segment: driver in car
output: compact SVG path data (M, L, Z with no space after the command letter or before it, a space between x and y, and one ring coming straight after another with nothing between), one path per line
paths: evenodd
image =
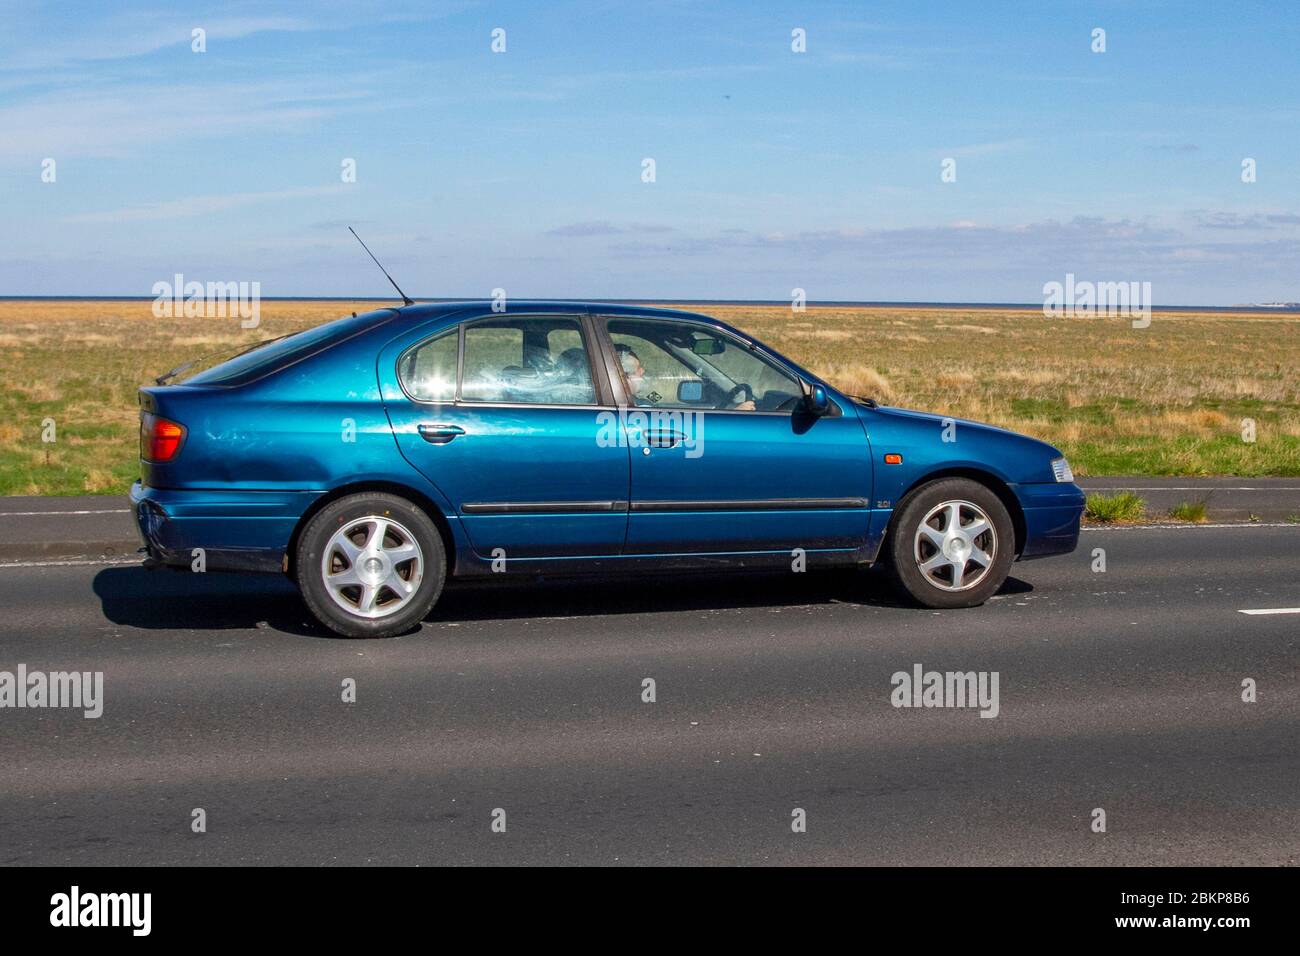
M660 397L651 398L652 392L645 391L648 387L645 376L645 369L640 359L630 346L619 343L614 346L619 358L628 386L637 405L656 405ZM755 401L751 398L729 407L733 410L751 411L756 409Z

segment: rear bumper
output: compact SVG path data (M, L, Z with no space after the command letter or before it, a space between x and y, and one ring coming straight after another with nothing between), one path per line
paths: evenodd
M192 567L201 548L205 570L221 571L282 572L286 551L297 521L321 492L198 490L155 489L137 482L131 488L130 497L136 523L151 562L175 567Z
M1074 483L1050 483L1046 484L1024 484L1013 487L1024 513L1026 538L1019 560L1025 560L1075 551L1078 543L1081 517L1084 509L1085 494Z

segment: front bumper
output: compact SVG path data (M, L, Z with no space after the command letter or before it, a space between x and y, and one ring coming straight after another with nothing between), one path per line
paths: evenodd
M143 540L149 564L193 568L201 549L205 570L218 571L281 572L285 567L285 556L297 521L321 492L305 492L155 489L137 482L131 487L130 497L137 527Z
M1024 560L1072 552L1077 547L1085 494L1073 483L1036 483L1013 486L1024 513L1025 523L1025 542L1019 559Z

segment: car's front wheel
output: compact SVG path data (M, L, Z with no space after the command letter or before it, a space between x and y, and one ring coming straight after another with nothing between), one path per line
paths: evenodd
M300 592L310 612L326 627L347 637L385 637L400 633L418 624L437 601L446 579L446 557L440 533L425 512L404 498L384 493L359 493L331 502L310 520L300 536L296 552L295 573Z
M1011 517L999 497L984 485L969 479L953 478L934 481L916 490L902 503L885 543L891 576L904 593L923 606L933 608L959 608L977 606L995 594L1005 580L1014 557L1015 539Z

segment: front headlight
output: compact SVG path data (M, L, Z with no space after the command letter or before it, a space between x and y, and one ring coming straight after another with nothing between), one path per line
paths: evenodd
M1074 476L1066 458L1062 457L1052 460L1051 465L1056 482L1061 483L1068 483L1074 481Z

